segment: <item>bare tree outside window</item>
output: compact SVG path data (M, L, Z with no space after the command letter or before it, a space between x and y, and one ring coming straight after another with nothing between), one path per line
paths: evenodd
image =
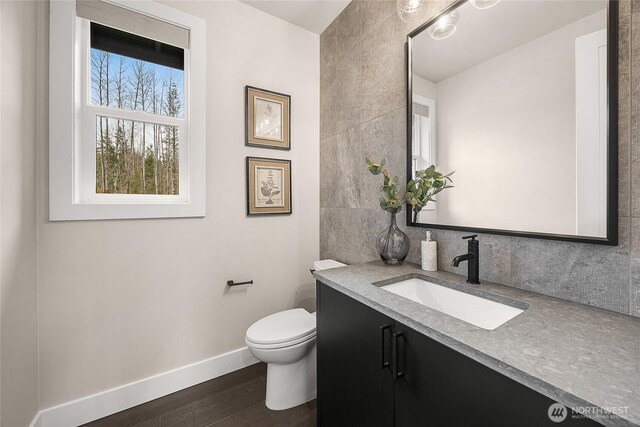
M128 120L104 116L98 116L96 124L96 193L179 195L179 153L180 145L178 127L164 124ZM136 110L160 116L183 118L183 71L91 48L91 100L93 104L124 110Z

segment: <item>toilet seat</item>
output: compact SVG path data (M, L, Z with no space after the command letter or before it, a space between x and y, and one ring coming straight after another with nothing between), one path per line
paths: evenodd
M247 343L258 348L280 348L294 345L306 341L315 337L316 333L316 318L304 309L298 308L279 312L268 316L256 322L247 330L246 337Z
M273 350L285 348L294 346L300 344L304 343L311 340L315 340L316 334L314 331L313 333L295 340L274 344L262 344L256 343L246 338L246 342L248 346L257 349L269 350L273 349Z

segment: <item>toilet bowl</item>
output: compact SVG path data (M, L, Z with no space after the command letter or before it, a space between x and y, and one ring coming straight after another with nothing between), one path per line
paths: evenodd
M310 313L302 308L297 308L272 314L256 322L248 328L245 338L246 343L250 351L258 360L267 363L267 386L265 403L268 408L274 410L284 410L304 403L316 398L316 322L315 313ZM338 267L346 265L332 260L323 260L314 262L314 269L319 270Z

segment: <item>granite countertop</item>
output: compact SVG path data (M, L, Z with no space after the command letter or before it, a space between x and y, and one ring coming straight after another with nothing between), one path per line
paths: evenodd
M483 281L481 285L468 285L465 277L446 272L426 272L414 264L406 263L401 266L386 266L381 261L314 272L314 277L323 283L448 346L568 407L596 407L605 409L605 414L593 417L597 421L608 426L640 426L640 319L515 288ZM529 305L525 311L494 330L485 330L377 287L371 284L401 276L418 274L432 278L437 282L478 294L478 290L495 295L494 299L507 298Z

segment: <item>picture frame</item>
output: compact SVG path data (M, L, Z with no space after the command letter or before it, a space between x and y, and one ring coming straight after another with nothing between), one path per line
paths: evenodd
M248 216L259 215L290 215L292 212L291 171L291 161L279 159L256 157L246 157L247 214Z
M251 86L245 86L245 145L266 148L285 150L291 150L291 131L290 127L291 115L291 96Z

